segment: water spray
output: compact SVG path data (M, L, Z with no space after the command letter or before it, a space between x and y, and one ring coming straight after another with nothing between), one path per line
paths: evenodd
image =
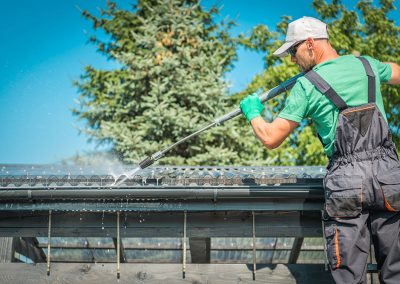
M158 160L162 158L167 152L174 148L178 145L195 136L215 126L221 125L226 121L231 119L241 114L241 110L242 109L238 108L220 117L216 118L213 122L180 140L171 145L166 148L151 155L147 157L139 163L139 166L125 175L125 177L119 181L115 180L117 181L113 185L118 185L122 183L131 176L139 170L144 169L148 167ZM304 73L300 73L266 92L258 96L262 104L263 103L288 90L292 88L296 82L296 80L304 75Z

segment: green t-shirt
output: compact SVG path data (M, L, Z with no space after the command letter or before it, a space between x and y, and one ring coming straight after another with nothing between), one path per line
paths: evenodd
M339 112L335 105L312 85L305 77L301 77L297 81L287 98L285 107L278 116L282 118L294 121L299 123L303 118L311 118L315 125L318 133L321 138L326 154L331 157L333 152L337 121ZM330 84L333 89L339 94L349 107L352 107L368 103L368 81L365 70L361 61L352 55L345 55L316 65L313 69ZM390 81L392 71L389 64L382 63L372 57L364 56L369 62L374 72L376 80L376 103L382 114L386 118L386 114L384 110L381 92L380 91L380 83Z

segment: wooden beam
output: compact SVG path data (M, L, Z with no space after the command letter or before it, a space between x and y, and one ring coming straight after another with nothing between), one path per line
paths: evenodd
M334 282L329 272L324 271L323 264L307 264L285 265L281 264L257 265L257 277L255 281L252 280L252 266L244 264L187 264L186 269L186 278L182 279L182 264L126 264L121 264L121 275L120 284L131 283L145 283L152 284L158 283L177 284L192 283L225 284L237 283L260 284L307 284L311 283L326 284L333 284ZM31 265L20 263L13 263L11 264L5 264L0 266L0 281L5 278L9 284L18 283L30 284L37 283L62 283L66 284L75 283L91 283L95 284L112 283L116 283L116 268L115 264L83 264L61 263L52 263L50 276L46 276L46 264Z
M203 238L191 237L193 238L189 238L189 242L191 257L192 263L210 263L210 254L211 242L211 238Z
M125 251L122 240L120 240L120 263L125 263L127 258L126 259L125 252ZM114 247L116 251L116 255L118 255L117 252L117 238L111 238L113 239Z
M296 237L294 240L294 241L291 252L289 258L288 263L291 264L295 264L297 261L303 242L304 238L300 237Z
M187 225L187 237L199 237L203 238L216 237L252 237L252 220L250 212L187 212L190 220ZM258 212L256 225L257 237L318 237L322 235L320 223L320 212L299 212L295 211L282 213L281 212ZM105 213L103 218L102 212L87 212L83 213L71 212L54 212L52 222L52 236L57 237L116 237L116 227L115 213ZM127 212L121 230L121 238L128 237L181 237L183 233L181 212ZM9 212L0 217L0 237L20 236L25 237L47 237L48 219L47 214Z

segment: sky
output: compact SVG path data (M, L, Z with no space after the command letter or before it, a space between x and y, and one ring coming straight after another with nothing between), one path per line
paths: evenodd
M87 143L88 137L79 134L78 128L85 125L70 113L79 94L72 83L82 74L85 66L89 64L100 69L110 69L117 68L117 64L110 61L96 51L96 47L88 42L88 36L94 33L90 23L81 16L79 8L96 13L98 8L104 6L105 0L40 0L36 1L26 0L3 1L0 13L0 98L0 120L2 127L0 135L0 164L43 164L54 163L77 154L82 154L96 150L96 143ZM216 3L222 6L221 18L229 17L237 22L234 33L249 32L253 26L260 24L275 27L282 15L291 15L294 19L304 16L317 16L311 6L311 1L296 0L278 1L233 0L201 1L207 8ZM231 84L231 92L243 90L254 76L263 70L262 54L239 49L239 59L233 71L226 75ZM132 1L119 1L122 7L128 7ZM357 1L344 1L350 9ZM396 20L400 18L400 14L397 10L393 15Z

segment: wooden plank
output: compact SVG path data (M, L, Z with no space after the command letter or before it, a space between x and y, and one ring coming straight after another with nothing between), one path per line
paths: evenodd
M0 238L0 263L5 263L12 262L14 258L14 251L13 238L11 237L7 237L5 238Z
M188 212L187 229L187 237L252 237L252 221L250 212ZM257 237L321 237L320 212L295 212L258 212L256 227ZM52 223L52 235L62 237L116 237L116 221L114 212L102 214L101 212L96 213L90 212L83 213L71 212L53 212ZM152 212L130 212L121 214L121 237L181 237L183 233L182 222L182 213L172 212L168 213ZM48 214L27 214L7 213L0 218L0 236L9 237L13 236L34 237L47 237Z
M193 238L189 238L189 242L191 257L192 263L210 263L210 254L211 242L211 238L201 238L191 237Z
M141 245L134 245L124 246L124 250L172 250L170 251L182 250L182 246L173 244L160 244L162 245L154 244L145 244ZM113 249L115 248L113 244L103 244L99 245L95 244L91 245L78 245L66 243L67 244L52 244L50 248L60 249L58 248L69 249L94 249L98 250L105 249ZM251 245L245 244L243 245L233 245L235 246L228 245L224 246L218 245L214 245L211 250L218 251L252 251L253 249ZM282 248L278 247L273 249L270 244L257 244L257 251L268 251L272 250L281 251L291 251L291 248ZM322 251L323 247L318 248L316 245L315 248L302 248L301 251ZM47 242L38 245L39 248L47 248ZM188 248L191 246L189 244Z
M169 284L192 283L223 284L239 283L266 284L308 284L312 283L325 284L330 284L334 283L330 273L325 271L322 264L307 264L285 265L281 264L261 265L257 265L257 276L255 281L252 280L252 265L240 264L187 264L186 269L186 278L182 279L182 264L121 264L121 275L120 284L127 283L162 283ZM31 265L19 263L12 264L5 264L0 266L0 283L16 284L59 283L67 284L72 283L91 283L95 284L110 283L116 283L116 264L84 264L52 263L50 276L46 276L46 264Z

